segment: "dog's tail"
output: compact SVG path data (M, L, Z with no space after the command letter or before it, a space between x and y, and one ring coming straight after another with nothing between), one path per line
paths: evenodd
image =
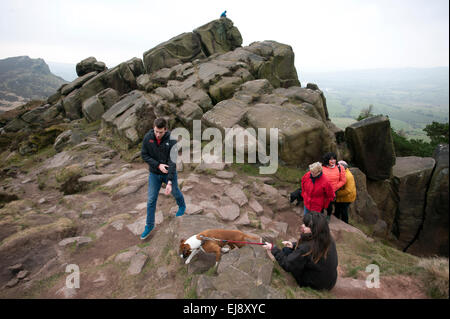
M262 238L260 236L245 234L245 238L253 239L254 240L258 240L258 242L262 242Z

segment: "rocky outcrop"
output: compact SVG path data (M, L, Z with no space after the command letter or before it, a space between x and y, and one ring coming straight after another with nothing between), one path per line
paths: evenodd
M190 32L181 34L143 53L143 59L146 71L149 74L164 68L170 68L176 65L191 62L197 59L203 59L216 53L224 53L234 49L242 44L242 39L239 30L234 26L232 21L226 18L215 20Z
M296 69L292 67L294 64L294 54L292 48L288 45L280 44L274 41L255 42L249 46L248 50L253 53L261 56L265 58L265 62L262 63L258 71L258 78L266 78L275 87L280 87L287 88L291 86L300 86L300 82L298 80Z
M105 63L103 62L97 61L95 57L89 57L85 59L76 64L76 70L77 74L80 78L87 74L93 72L101 72L107 69Z
M140 142L146 133L152 126L155 118L166 114L166 107L171 107L161 103L162 99L156 95L148 95L141 91L135 90L124 96L115 104L110 107L102 116L102 126L110 128L118 135L124 139L130 147Z
M101 119L101 117L105 111L106 111L119 100L119 95L115 89L107 88L96 95L88 99L82 103L82 112L84 116L88 122L93 122Z
M401 247L406 250L416 238L422 225L424 217L427 193L428 188L435 163L434 158L423 158L411 156L412 157L397 157L396 164L393 169L394 178L393 181L396 194L398 194L398 203L392 232L396 235Z
M268 138L270 128L279 128L279 153L283 162L305 167L327 151L337 151L336 139L327 122L328 115L323 94L315 84L301 89L294 63L294 54L290 46L273 41L255 42L246 47L241 47L242 37L230 19L222 18L204 25L189 33L182 34L144 53L144 61L134 58L111 69L105 67L92 56L77 64L78 79L60 88L47 107L46 118L54 117L60 120L65 117L73 121L84 117L89 123L102 118L103 136L110 136L109 132L116 133L121 139L120 145L127 149L137 145L150 128L155 117L164 116L170 120L171 125L191 128L194 120L201 120L204 128L217 127L224 133L226 128L237 126L240 130L266 128ZM10 123L5 129L12 131L19 131L28 125L27 119L32 118L33 123L38 121L34 113L43 112L37 109L29 116ZM250 145L259 145L255 136Z
M188 273L195 275L191 285L195 290L199 298L213 299L222 298L242 298L246 299L251 298L285 298L281 293L270 286L272 278L272 272L274 265L263 248L259 246L249 245L239 249L234 249L226 254L222 254L221 261L218 268L216 276L209 276L203 273L215 265L215 258L214 254L199 253L188 265L184 265L187 269ZM178 250L179 240L188 238L192 235L206 229L216 228L235 229L235 227L217 222L216 220L203 216L196 215L183 217L183 221L179 220L175 220L174 231L174 248Z
M449 148L448 144L441 144L435 150L433 157L436 162L427 191L425 200L426 204L423 221L423 225L416 240L407 251L416 254L426 256L431 256L436 254L442 256L448 256L449 250L449 217L448 213L449 209Z
M146 71L149 74L160 69L170 67L206 57L202 50L200 41L194 33L188 32L179 35L143 53L143 59Z
M386 223L386 227L383 233L377 234L381 237L388 238L391 234L393 227L394 222L399 199L398 193L395 191L392 179L388 179L384 180L378 181L367 180L367 190L370 195L375 202L378 209L380 213L380 218Z
M382 180L392 178L392 168L395 164L395 152L392 139L389 119L381 115L368 118L357 122L347 127L345 131L345 137L351 151L354 165L358 167L366 174L367 178L374 180Z
M222 54L233 50L242 45L242 38L240 33L231 20L226 18L222 18L208 23L198 28L193 31L200 39L205 55L208 56L212 55L216 53Z

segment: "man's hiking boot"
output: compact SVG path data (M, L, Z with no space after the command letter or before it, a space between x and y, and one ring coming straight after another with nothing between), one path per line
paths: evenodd
M151 226L147 225L146 224L145 229L140 238L142 239L140 240L143 240L147 238L152 230L153 230L154 226L153 225Z
M179 207L179 208L176 214L176 217L180 217L180 216L184 215L186 208L184 205L183 207Z

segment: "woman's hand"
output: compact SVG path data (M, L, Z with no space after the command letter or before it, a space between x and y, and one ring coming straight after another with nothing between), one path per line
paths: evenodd
M266 242L265 241L265 245L262 246L263 248L269 251L272 249L273 245L273 244Z
M292 242L288 241L283 241L282 243L285 247L292 248L293 248Z

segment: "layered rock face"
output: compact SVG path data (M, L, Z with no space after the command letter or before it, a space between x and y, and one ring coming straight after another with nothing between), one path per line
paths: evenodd
M163 116L169 119L172 128L181 126L191 130L194 119L201 121L203 130L209 127L219 128L223 134L227 128L252 129L257 132L259 128L266 129L268 142L271 128L278 128L279 155L282 162L303 167L319 159L325 151L337 151L335 132L330 128L324 95L315 84L303 89L299 83L294 63L294 54L290 46L272 41L255 42L246 47L241 47L242 39L239 31L228 18L221 18L204 25L188 33L184 33L169 40L144 53L143 59L133 58L109 70L92 56L77 64L78 79L62 87L48 101L48 105L43 110L33 110L33 118L43 117L48 108L56 114L73 121L84 117L89 123L101 119L104 134L115 133L121 137L125 148L136 146L151 127L154 118ZM17 121L6 126L4 130L17 131L28 125L30 116L26 113Z
M425 200L426 206L424 212L423 225L416 242L413 243L409 250L411 253L427 256L439 255L448 256L449 250L449 159L449 145L439 145L433 155L436 164L432 174Z
M448 256L448 145L441 145L435 152L434 158L408 157L395 157L390 129L389 120L383 116L376 116L355 123L346 128L345 133L346 142L351 152L352 163L360 169L352 168L357 187L357 199L350 209L351 213L355 219L373 226L373 233L379 237L388 238L400 249L420 255L430 256L434 254Z
M233 22L225 17L211 22L200 27L191 32L181 34L149 50L144 53L144 61L146 69L146 73L151 73L160 69L170 67L192 61L196 59L203 59L215 53L224 53L234 49L242 45L242 38L238 29L233 26Z
M407 249L418 233L423 221L427 192L428 186L435 163L434 158L422 158L411 156L413 157L398 157L397 162L393 169L394 177L394 187L399 197L399 201L397 206L393 232L397 237L401 246Z

